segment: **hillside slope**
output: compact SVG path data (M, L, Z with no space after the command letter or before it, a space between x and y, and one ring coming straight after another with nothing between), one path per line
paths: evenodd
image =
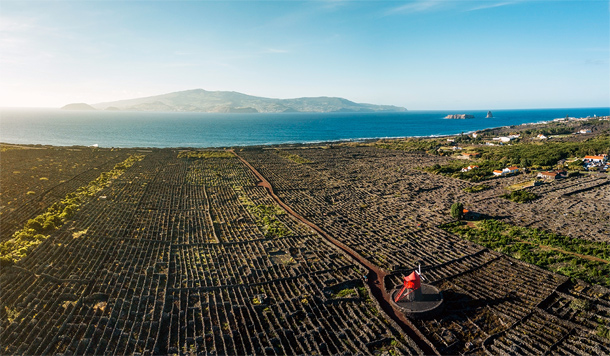
M219 91L208 91L201 89L194 89L155 96L94 104L93 107L100 109L105 109L109 107L115 107L121 110L136 111L165 111L188 112L240 112L244 113L301 112L367 112L390 111L407 111L403 107L357 103L342 98L332 97L313 97L289 99L276 99L252 96L237 92Z

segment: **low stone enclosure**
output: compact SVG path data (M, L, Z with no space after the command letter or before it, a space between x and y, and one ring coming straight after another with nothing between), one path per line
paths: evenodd
M265 226L247 207L275 204L246 167L235 158L197 160L177 159L177 151L163 150L150 153L99 194L106 198L90 200L75 216L17 264L1 269L0 345L2 354L233 354L377 354L390 351L396 354L423 354L416 344L379 309L362 281L363 269L304 225L282 213L274 217L287 233L281 237L265 237Z
M442 354L468 353L472 354L529 353L603 354L610 352L608 340L598 335L599 325L609 325L610 290L602 287L573 282L566 278L463 240L436 227L451 220L448 213L452 202L461 200L474 210L504 219L517 225L541 227L562 233L569 227L570 236L607 241L607 235L597 233L608 227L608 210L603 201L591 198L592 194L608 195L603 189L608 178L595 176L570 179L539 187L540 198L536 204L518 204L498 197L504 190L498 181L490 181L491 189L475 194L463 192L471 183L423 172L419 167L442 162L448 158L365 147L308 147L288 149L280 147L311 162L307 164L298 164L278 157L274 150L245 150L239 154L248 160L270 181L278 195L297 211L374 263L388 271L384 287L389 291L402 285L402 277L421 264L427 282L439 288L444 296L444 312L428 320L415 320L415 324ZM543 319L545 327L531 328L517 337L514 332L531 319L534 314ZM566 299L558 303L564 310L558 313L546 306L559 294ZM555 322L571 326L560 332L550 333L545 329L554 327ZM557 214L562 209L562 213L572 214L557 224ZM577 211L588 207L594 212L591 217ZM579 309L573 305L583 303L588 307ZM570 209L561 204L571 204L577 209Z
M85 147L68 149L43 146L28 146L24 148L3 145L0 157L0 180L2 184L0 199L0 237L3 239L12 235L14 231L22 227L24 221L43 212L46 208L97 177L102 172L110 169L117 163L124 160L128 156L128 151L115 151L108 149L94 149Z
M15 265L0 269L0 349L2 354L363 354L424 354L420 344L382 310L362 277L368 270L307 226L281 210L250 169L236 157L178 158L179 150L165 149L141 153L147 155L80 209L76 215ZM582 355L610 353L609 340L598 331L605 325L610 328L610 291L602 287L568 279L459 238L436 226L451 220L447 213L452 202L462 200L474 210L497 216L518 225L570 231L573 237L603 239L594 232L607 230L607 221L585 216L592 209L603 215L609 212L594 196L608 194L602 177L580 177L534 188L541 198L534 203L520 205L498 197L502 188L495 180L490 189L474 194L462 191L473 184L427 173L418 168L449 159L368 147L323 147L283 148L285 155L270 147L234 150L270 182L277 196L293 210L385 272L383 287L388 292L402 285L402 277L421 263L426 282L443 292L443 312L420 320L411 320L411 327L440 354L553 354ZM34 210L28 200L10 211L22 211L3 226L1 241L9 239L14 231L53 203L42 199ZM82 177L83 171L73 171L84 183L131 152L123 149L118 156L99 157L99 168ZM71 189L59 177L49 189L59 198ZM561 224L544 224L559 211L570 215ZM290 159L294 154L304 159L300 164Z

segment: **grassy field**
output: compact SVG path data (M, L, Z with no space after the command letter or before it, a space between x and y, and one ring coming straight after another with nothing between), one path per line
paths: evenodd
M454 222L440 226L444 229L468 240L518 259L566 276L581 279L590 283L604 285L610 288L610 248L609 244L576 239L540 230L514 226L495 220L491 219L475 222L473 227L462 222Z

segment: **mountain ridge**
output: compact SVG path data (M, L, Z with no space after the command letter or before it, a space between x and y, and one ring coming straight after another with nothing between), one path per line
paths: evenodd
M129 111L204 112L229 113L269 113L292 112L368 112L391 111L407 111L407 108L390 105L379 105L353 102L347 99L336 97L305 97L289 99L279 99L254 96L232 91L207 91L203 89L192 89L153 96L92 104L92 108L104 110L110 108Z

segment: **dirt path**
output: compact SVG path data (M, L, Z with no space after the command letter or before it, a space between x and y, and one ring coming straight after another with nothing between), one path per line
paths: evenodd
M386 272L363 257L346 245L332 237L322 229L293 210L280 199L274 192L273 188L263 175L256 170L252 165L232 150L229 150L244 164L253 172L260 181L257 185L264 187L277 204L281 206L284 210L298 220L315 230L321 236L342 250L368 270L368 285L373 295L385 313L395 322L399 325L402 329L417 345L426 355L440 355L428 339L401 313L393 308L390 302L391 296L386 291L384 283Z

